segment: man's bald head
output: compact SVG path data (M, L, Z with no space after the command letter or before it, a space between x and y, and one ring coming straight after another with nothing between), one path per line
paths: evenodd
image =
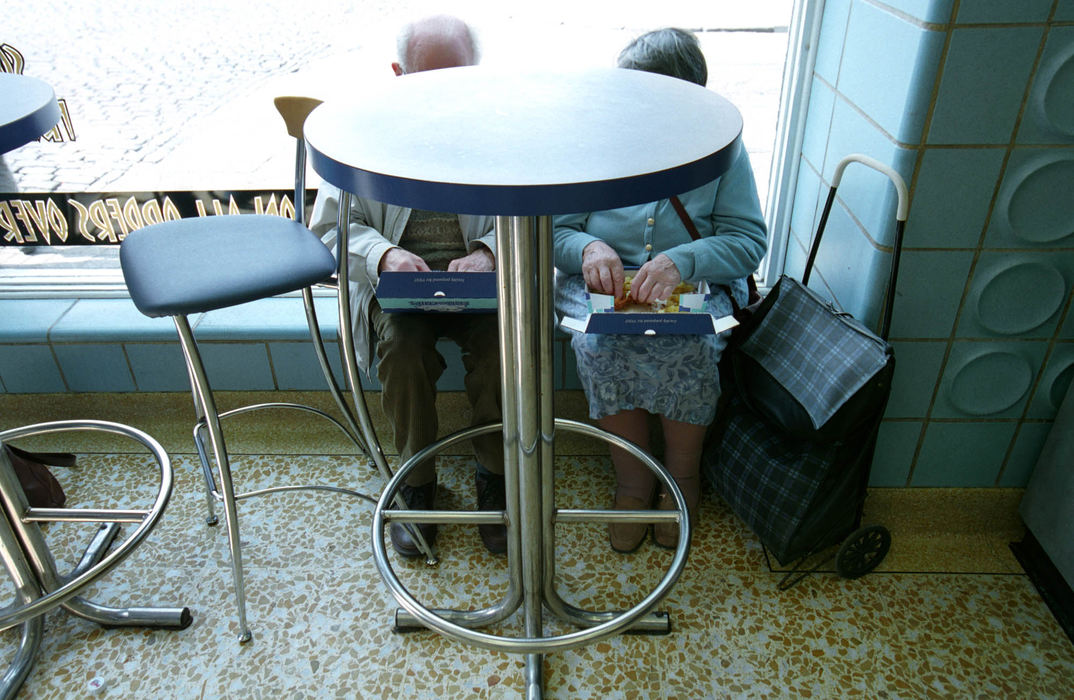
M410 22L398 36L398 62L392 65L397 75L452 67L474 65L479 62L479 53L473 32L467 24L458 18L447 15L437 15Z

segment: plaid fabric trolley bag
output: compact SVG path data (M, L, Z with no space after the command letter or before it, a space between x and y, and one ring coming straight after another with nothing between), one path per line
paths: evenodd
M847 578L861 577L879 565L890 547L890 533L881 525L861 527L862 511L877 434L890 392L895 357L887 342L907 206L906 186L895 171L869 157L853 154L838 164L800 283L784 274L760 304L751 308L735 330L720 365L724 396L701 461L704 478L749 527L782 566L795 563L780 583L780 589L787 589L831 560L816 555L841 543L834 555L837 573ZM891 177L899 196L889 279L879 336L848 314L840 311L807 286L843 169L856 160Z

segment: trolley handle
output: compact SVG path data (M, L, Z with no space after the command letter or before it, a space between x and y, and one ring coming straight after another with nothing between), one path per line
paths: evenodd
M879 335L882 339L887 340L889 334L904 230L908 214L909 203L908 190L904 180L893 168L871 157L858 153L846 155L836 166L832 182L810 250L802 277L802 284L807 285L812 271L822 237L835 199L836 191L846 167L853 162L858 162L883 174L891 180L896 189L898 199L891 265Z
M898 205L895 220L905 222L907 218L909 205L908 190L904 180L893 168L884 163L864 154L855 153L844 157L836 166L833 178L832 189L837 188L841 180L844 171L851 162L858 162L882 173L892 181L896 189L898 197Z

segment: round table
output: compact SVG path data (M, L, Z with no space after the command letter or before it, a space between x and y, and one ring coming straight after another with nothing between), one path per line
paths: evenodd
M405 522L432 522L431 511L384 511L410 466L453 443L502 426L464 430L414 455L390 481L374 517L374 553L378 568L404 610L397 614L397 625L421 624L480 646L527 654L527 696L540 697L542 684L542 653L584 644L627 627L648 632L669 630L666 616L643 617L672 585L685 561L689 533L684 500L665 469L631 443L584 424L555 420L552 402L553 296L552 215L616 208L657 200L688 191L719 177L741 152L741 118L734 106L713 92L685 81L635 70L596 69L573 72L504 72L480 66L415 73L363 87L357 101L329 100L312 112L304 128L313 169L341 191L339 255L345 261L348 193L395 205L455 213L495 215L507 507L504 514L477 513L436 522L507 522L508 562L512 585L504 603L481 611L427 611L389 573L381 531L384 517ZM680 543L667 574L654 592L625 614L582 611L569 606L554 592L554 523L611 520L614 512L556 510L552 493L553 442L557 428L587 433L635 452L675 496L678 510L661 514L680 524ZM351 343L346 264L340 264L340 322L352 391L359 384ZM527 638L507 641L471 629L502 619L522 605ZM588 629L554 638L542 638L542 608Z
M52 87L38 79L18 74L0 73L0 154L13 150L40 137L54 127L61 120L61 113Z

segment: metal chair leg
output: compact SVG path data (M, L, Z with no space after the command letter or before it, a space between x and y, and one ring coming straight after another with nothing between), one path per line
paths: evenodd
M238 641L243 644L251 640L252 636L247 623L242 556L239 537L239 527L234 489L226 447L219 421L219 416L193 333L185 314L173 317L190 374L196 401L204 417L219 475L228 538L240 631Z

